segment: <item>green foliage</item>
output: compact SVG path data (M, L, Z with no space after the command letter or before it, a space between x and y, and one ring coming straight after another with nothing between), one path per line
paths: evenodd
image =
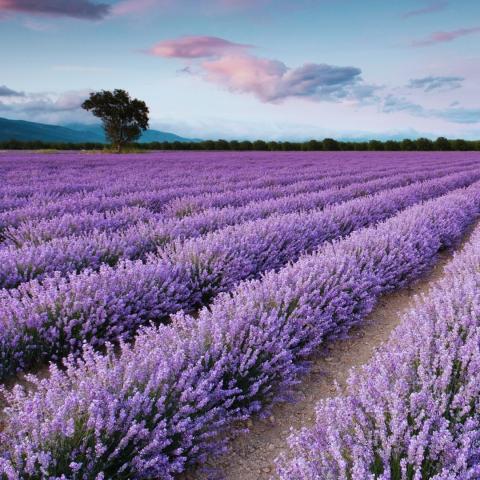
M148 128L149 117L148 116L149 110L145 102L137 99L132 99L126 91L119 89L112 91L103 90L99 92L92 92L87 100L83 101L82 108L93 113L94 116L99 117L102 121L106 136L109 140L114 148L119 152L126 145L140 138L142 132Z
M406 139L399 141L390 140L382 142L377 140L372 140L368 142L345 142L332 139L316 140L312 139L306 142L276 141L266 142L262 140L250 141L227 140L223 139L192 142L167 142L133 143L129 147L122 146L122 150L126 153L141 152L156 150L198 150L239 151L261 150L270 151L339 151L364 151L368 150L375 151L423 151L427 150L448 151L452 150L469 151L475 150L480 151L480 141L468 141L461 139L448 139L443 136L434 141L424 138L414 140ZM49 153L53 150L85 150L113 152L102 144L96 143L75 143L75 144L34 141L25 142L16 140L0 141L0 149L15 150L40 150Z

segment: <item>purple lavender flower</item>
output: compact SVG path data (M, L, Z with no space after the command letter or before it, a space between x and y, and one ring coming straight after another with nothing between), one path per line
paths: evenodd
M346 238L329 243L276 272L271 270L259 279L242 282L229 294L219 295L208 309L202 309L197 319L179 312L171 325L145 328L131 345L123 344L117 356L110 346L106 354L96 353L86 346L82 360L68 359L64 373L52 365L50 379L32 379L37 391L25 394L21 386L6 394L9 407L5 409L6 421L2 434L0 471L7 478L110 478L172 478L175 474L225 448L223 432L237 421L267 409L272 402L281 400L305 368L305 360L322 342L345 333L351 325L362 321L383 293L407 285L433 265L439 250L455 243L480 213L480 186L477 184L410 208L377 226L356 231ZM433 459L443 461L443 452L460 437L462 444L478 445L476 422L470 422L469 409L464 400L475 394L478 382L471 380L466 391L454 383L450 395L456 418L466 420L448 435L448 429L442 428L431 454ZM413 398L424 415L417 420L418 440L407 454L407 460L420 461L436 417L428 418L430 402L427 395ZM464 455L456 458L459 467L455 470L441 470L442 479L466 464L472 473L476 468L468 446ZM441 390L450 376L440 374L442 381L432 386ZM461 361L471 358L458 343ZM470 374L478 365L467 363ZM400 459L400 468L407 469L409 465ZM359 466L354 475L366 473Z

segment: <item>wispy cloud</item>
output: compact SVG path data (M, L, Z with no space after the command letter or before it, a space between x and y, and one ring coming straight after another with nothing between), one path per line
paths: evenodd
M436 118L440 118L452 123L463 124L469 124L480 123L480 108L465 108L456 106L454 107L431 109L426 108L419 104L411 101L403 97L398 97L394 95L388 95L384 100L381 109L385 113L405 112L417 117Z
M105 17L110 12L110 6L105 3L95 3L89 0L0 0L0 13L5 12L12 12L29 14L33 15L56 16L64 16L82 19L97 20Z
M418 116L426 116L425 110L422 106L407 99L403 97L398 97L392 94L390 94L385 97L383 101L382 110L384 113L405 112Z
M149 51L152 55L163 57L176 58L200 58L215 57L234 52L242 52L252 47L252 46L232 42L218 37L208 36L186 36L181 38L162 41L153 46Z
M111 11L113 15L123 15L138 14L142 14L156 7L167 6L171 4L171 0L123 0L113 5Z
M7 87L6 85L0 85L0 97L23 97L25 94L22 92L16 91Z
M4 115L13 118L26 118L30 120L51 123L59 123L71 121L89 121L91 117L90 114L81 109L81 104L87 97L89 92L86 90L74 91L64 92L60 94L46 93L26 93L16 96L10 96L0 97L0 116Z
M449 108L442 111L437 112L437 116L441 118L445 119L451 122L463 124L469 124L480 123L480 108Z
M84 73L94 74L97 73L103 73L110 72L111 69L104 67L89 66L81 65L52 65L52 70L61 72Z
M459 88L462 86L462 82L465 80L463 77L453 76L428 76L423 78L411 79L407 87L411 89L420 89L426 92L437 90L451 90Z
M411 42L411 46L416 47L423 47L432 45L440 43L450 42L458 38L463 37L469 35L480 33L480 27L473 27L469 28L462 28L451 31L440 31L432 33L431 35L423 39L415 40Z
M431 2L424 7L406 12L401 16L404 18L409 18L422 15L425 15L438 12L445 9L448 5L448 1L444 1L438 0L440 1L435 1Z

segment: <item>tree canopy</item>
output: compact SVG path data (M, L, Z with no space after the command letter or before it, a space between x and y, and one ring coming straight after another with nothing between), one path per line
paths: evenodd
M90 93L89 98L83 102L82 108L90 112L94 115L102 120L106 136L116 150L120 152L122 147L139 139L143 131L148 128L149 118L149 110L144 101L137 99L132 99L126 90L116 89L113 92L104 90Z

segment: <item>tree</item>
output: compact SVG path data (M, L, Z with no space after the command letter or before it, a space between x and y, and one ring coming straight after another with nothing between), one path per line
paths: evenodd
M252 149L255 150L262 150L260 151L268 150L267 144L265 141L261 140L255 140L252 144Z
M125 90L115 89L113 92L104 90L90 93L89 98L83 102L82 108L93 113L94 116L99 117L102 121L106 136L118 153L125 145L138 139L143 131L148 128L149 117L148 116L149 110L145 102L137 99L132 99Z
M384 150L393 151L401 150L400 149L400 144L398 141L392 140L386 140L384 144Z
M372 151L375 151L384 150L384 144L380 141L371 139L368 143L368 149Z
M452 141L453 150L462 151L466 151L471 149L471 146L465 140L461 139L456 139Z
M446 151L451 150L451 146L449 141L447 138L443 137L438 137L434 143L437 150Z
M401 142L401 149L404 151L411 151L416 150L416 145L412 140L408 139L403 139Z
M340 149L339 147L339 143L335 140L331 138L325 138L323 141L323 149L327 151L336 151Z
M433 149L433 142L429 139L422 137L418 138L415 142L416 144L416 149L420 151L428 151Z

